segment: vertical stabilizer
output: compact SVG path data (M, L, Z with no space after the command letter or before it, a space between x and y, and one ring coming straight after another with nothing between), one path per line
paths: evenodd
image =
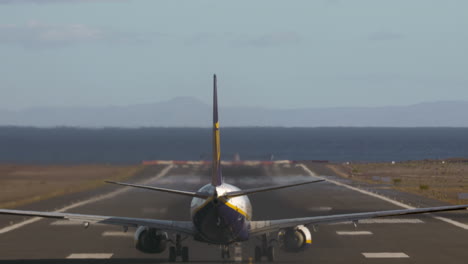
M213 77L213 150L212 173L212 177L211 184L214 186L220 186L223 182L221 171L221 165L220 142L220 138L219 127L218 114L217 91L217 79L215 74Z

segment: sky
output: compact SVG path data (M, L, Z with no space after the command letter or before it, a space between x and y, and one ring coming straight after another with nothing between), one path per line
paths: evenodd
M212 73L218 74L220 102L225 106L256 106L272 108L290 108L405 105L431 101L468 100L468 0L435 1L429 0L356 1L334 0L301 1L267 0L246 1L164 0L0 0L0 109L16 110L34 107L99 106L144 104L168 100L180 96L193 96L207 103L211 100Z

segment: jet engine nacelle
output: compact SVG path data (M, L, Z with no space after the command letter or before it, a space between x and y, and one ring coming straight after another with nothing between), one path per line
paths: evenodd
M304 225L300 225L293 228L289 228L281 230L278 235L278 240L280 244L280 248L288 252L296 252L304 250L310 246L312 242L311 234L308 228L307 229Z
M153 228L143 227L145 226L140 226L136 231L134 237L135 241L135 245L138 250L145 253L159 253L163 252L166 248L168 237L167 233Z

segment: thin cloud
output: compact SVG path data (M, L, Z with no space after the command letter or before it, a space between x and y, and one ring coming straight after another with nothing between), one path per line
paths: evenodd
M246 37L240 40L243 44L250 46L257 47L287 46L288 45L296 45L302 42L302 37L298 33L289 31L287 32L275 32L258 36L252 36Z
M373 33L369 34L368 39L374 41L383 41L396 40L403 39L405 36L402 34L390 31L382 30L381 31L371 32Z
M207 43L216 44L216 45L225 44L233 41L235 38L234 34L230 33L224 33L204 32L200 32L192 35L188 37L184 38L184 44L187 45L203 45Z
M132 1L130 0L0 0L0 4L53 4L57 3L61 4L76 3L83 3L104 2L123 2Z
M91 42L101 40L105 37L105 33L102 30L94 28L81 24L59 25L52 25L46 24L36 21L31 21L23 25L13 24L8 24L0 25L0 43L4 44L21 45L27 47L67 46L73 44Z
M38 21L31 21L25 24L0 24L0 44L5 44L9 45L22 46L28 48L44 48L61 47L80 44L110 42L114 43L125 42L141 42L142 39L133 34L116 32L81 24L52 25L43 23Z
M270 47L292 45L296 45L302 42L303 38L295 32L291 32L276 32L265 34L260 34L256 35L250 34L243 34L228 32L221 33L209 32L202 32L194 34L188 37L184 38L184 44L189 45L203 45L207 43L215 44L219 45L228 44L226 45L242 46L259 47L261 48L266 47Z

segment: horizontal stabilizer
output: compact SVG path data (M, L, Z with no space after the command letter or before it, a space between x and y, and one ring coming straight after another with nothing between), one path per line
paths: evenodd
M316 183L324 181L323 179L319 179L321 180L316 180L291 184L272 186L266 187L262 187L250 189L247 189L238 191L228 192L221 196L231 198L239 196L247 195L255 193L268 191L281 189L286 188L303 185L307 184Z
M205 199L210 197L212 196L206 193L195 192L185 191L156 187L145 185L141 185L126 183L110 181L104 181L107 183L115 184L120 185L138 188L146 189L156 191L164 192L182 195L193 197L196 197Z

